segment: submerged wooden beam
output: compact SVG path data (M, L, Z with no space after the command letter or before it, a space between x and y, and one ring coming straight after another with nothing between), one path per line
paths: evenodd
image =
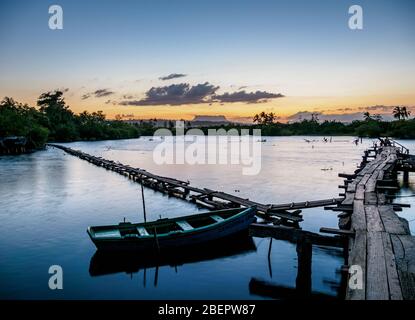
M344 206L338 205L340 206L330 207L324 207L324 210L330 210L336 212L353 212L353 208L349 206Z
M341 178L354 179L356 176L356 174L348 174L344 173L340 173L337 175Z
M339 237L332 237L326 236L292 227L271 225L262 224L256 223L250 224L249 232L251 236L260 237L271 237L278 240L283 240L295 243L299 241L309 240L313 245L330 246L344 248L346 244L345 238Z
M355 234L355 232L354 231L346 230L337 229L322 227L321 229L320 227L320 232L325 233L338 235L347 236L354 236Z

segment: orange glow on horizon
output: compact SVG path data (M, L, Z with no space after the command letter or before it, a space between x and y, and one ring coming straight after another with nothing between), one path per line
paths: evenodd
M268 112L274 112L281 120L298 112L308 111L309 112L321 112L325 114L347 114L357 112L365 112L364 108L369 106L382 105L389 106L398 105L415 106L415 94L389 95L347 96L342 97L336 96L329 96L325 97L315 96L295 96L276 99L261 103L232 103L194 104L175 106L125 106L109 103L105 103L106 99L93 99L83 100L69 92L64 95L67 104L73 112L78 113L82 112L86 110L90 112L101 110L105 113L108 119L114 119L117 114L132 115L134 119L178 119L191 120L197 115L224 115L227 119L246 121L252 118L255 114L263 111ZM39 94L24 95L14 94L8 94L18 102L27 103L31 106L36 106L36 101ZM3 92L2 97L5 96Z
M400 105L415 106L415 93L414 95L388 96L338 97L288 97L263 103L249 104L244 103L208 104L202 104L175 106L130 106L108 105L88 105L86 110L90 111L103 110L109 119L115 118L116 114L133 115L133 119L148 119L152 118L167 119L178 119L191 120L197 115L223 115L229 119L252 118L255 114L263 111L268 112L273 112L281 118L285 118L298 112L306 111L313 112L321 112L325 114L345 114L357 112L364 112L363 108L370 106L381 105L391 106L392 105ZM76 112L82 112L85 108L80 107L72 109Z

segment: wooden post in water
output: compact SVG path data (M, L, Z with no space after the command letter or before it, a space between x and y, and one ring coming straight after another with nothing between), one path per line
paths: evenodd
M142 199L143 207L144 221L146 224L146 210L145 205L144 190L143 184L141 184L141 191Z
M158 281L158 277L159 265L156 266L155 274L154 283L154 287L157 287Z
M310 240L306 237L302 237L297 243L297 248L296 246L298 261L298 265L296 283L296 289L299 296L303 297L310 297L312 290L312 279L311 275L312 271L312 244Z
M160 252L160 248L158 240L156 227L154 227L154 236L155 242L158 252L159 254Z
M270 277L272 278L272 273L271 258L272 242L273 238L271 236L270 241L268 252L268 264Z
M404 170L403 173L403 181L405 186L408 186L409 182L409 172L408 170Z

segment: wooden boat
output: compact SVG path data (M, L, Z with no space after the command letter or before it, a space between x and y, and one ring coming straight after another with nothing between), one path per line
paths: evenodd
M99 250L141 250L145 251L154 250L160 251L165 249L192 246L227 237L248 229L249 225L255 221L256 207L241 208L221 210L169 219L160 219L152 222L135 224L128 222L123 222L117 225L101 226L95 226L89 227L87 231L92 241Z

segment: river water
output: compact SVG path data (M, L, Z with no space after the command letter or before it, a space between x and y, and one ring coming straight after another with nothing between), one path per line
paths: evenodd
M95 166L54 148L25 155L0 157L0 299L252 299L285 298L299 287L298 260L296 245L288 242L273 240L269 257L270 239L255 238L215 249L210 252L186 255L165 263L145 261L139 256L124 257L123 259L99 258L85 230L91 225L116 224L124 219L135 222L143 221L140 186L124 177ZM264 203L285 203L295 201L315 200L337 197L339 192L338 185L344 183L337 173L352 173L360 161L364 150L372 144L372 140L366 139L356 147L352 137L333 137L331 142L324 143L321 137L267 137L265 142L261 142L262 157L260 174L254 176L242 175L242 165L157 165L153 159L153 150L160 141L156 138L142 137L131 140L68 143L64 145L95 155L145 169L153 173L190 181L192 185L223 191ZM312 291L330 297L337 297L341 280L339 269L344 262L341 249L313 246L311 276ZM147 220L184 215L206 210L145 188ZM337 214L320 208L303 210L304 221L300 224L303 229L318 232L320 227L337 227ZM50 290L48 285L50 265L60 265L63 270L63 290ZM399 192L397 201L415 205L415 179L411 175L410 184ZM409 220L412 233L415 229L415 209L405 209L400 215ZM254 280L266 283L274 290L257 290L250 285ZM400 141L415 154L415 141Z

